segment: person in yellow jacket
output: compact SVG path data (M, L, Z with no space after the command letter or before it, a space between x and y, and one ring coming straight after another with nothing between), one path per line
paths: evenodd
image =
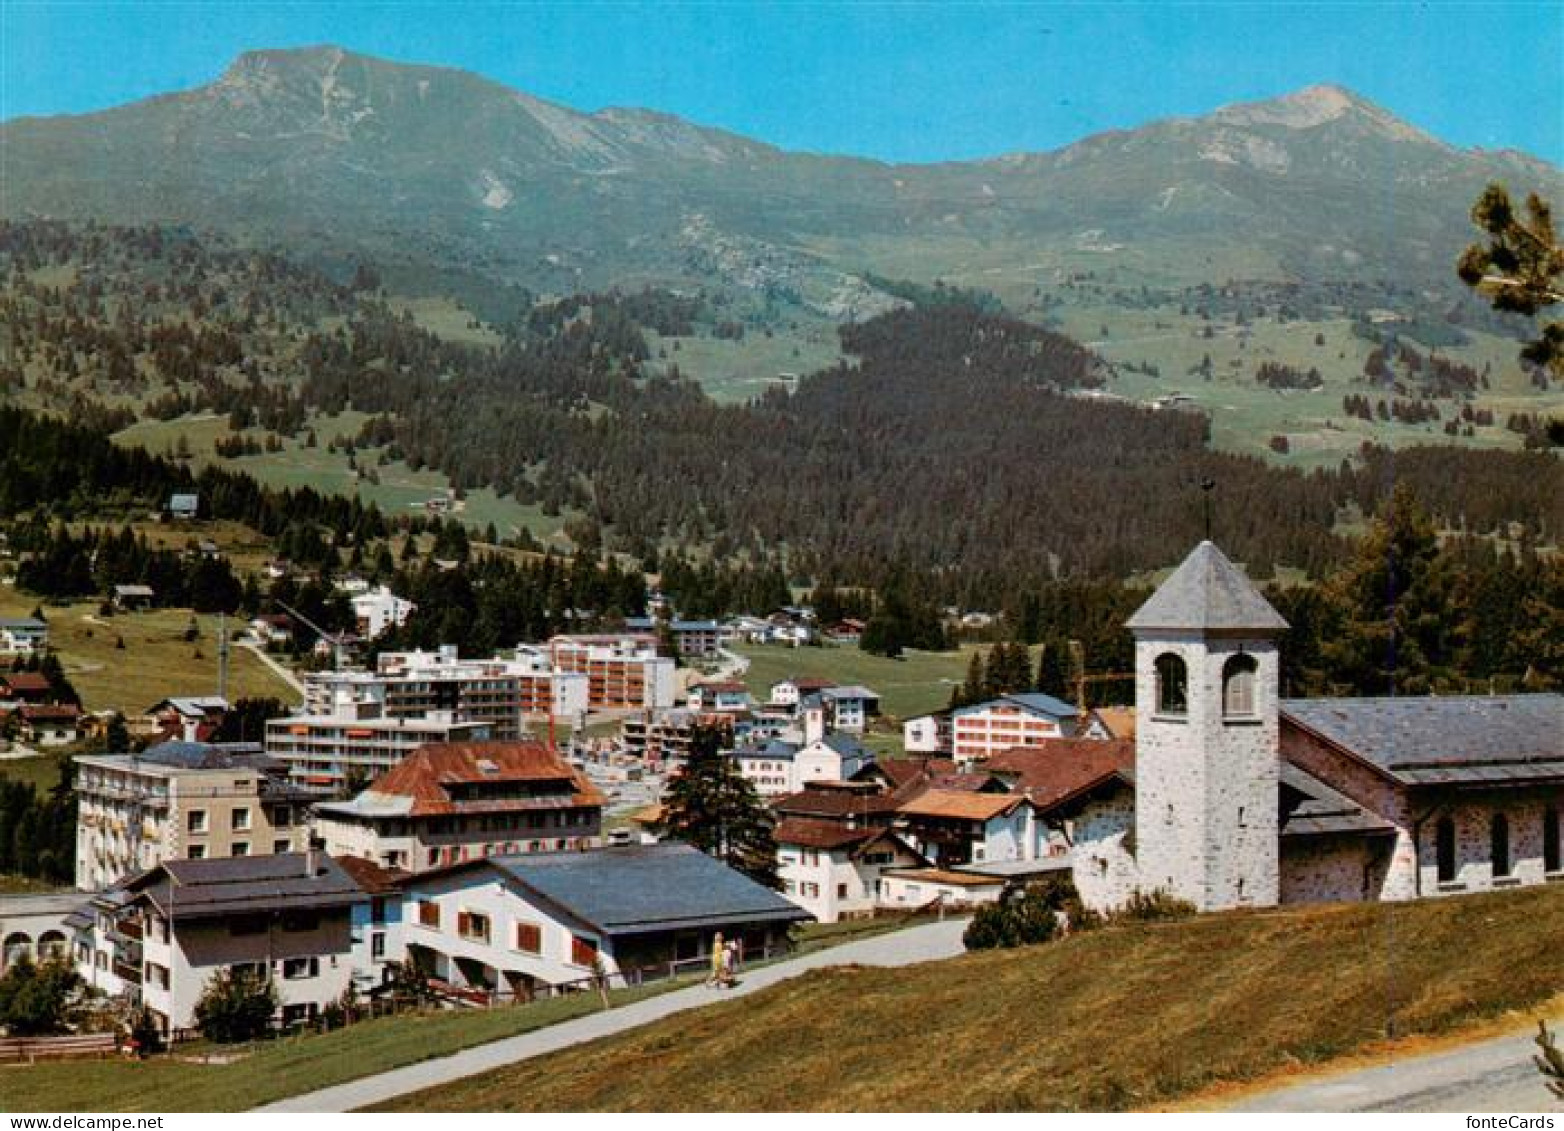
M721 987L723 983L723 978L725 962L725 953L724 940L722 935L719 931L714 938L711 950L711 970L706 985Z

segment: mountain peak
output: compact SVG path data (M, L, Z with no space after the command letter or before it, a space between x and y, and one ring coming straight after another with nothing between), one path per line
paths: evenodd
M1269 100L1232 104L1219 108L1211 116L1214 120L1230 125L1246 126L1271 125L1300 130L1315 128L1339 121L1352 120L1366 125L1378 132L1399 140L1435 142L1432 137L1347 88L1334 84L1315 84Z

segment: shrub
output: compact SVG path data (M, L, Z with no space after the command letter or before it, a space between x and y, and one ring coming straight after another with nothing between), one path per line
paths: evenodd
M256 1039L269 1033L274 1016L280 1008L280 999L275 986L268 976L229 967L215 973L207 984L194 1010L197 1026L205 1037L219 1043L238 1043Z
M964 946L969 950L1004 948L1040 944L1053 938L1060 932L1060 915L1050 903L1050 895L1041 884L1020 893L1007 893L999 902L979 908L963 935Z
M0 1027L10 1036L38 1036L66 1032L74 1019L83 982L67 959L52 959L36 964L30 956L24 954L13 962L0 981Z
M1106 917L1109 922L1125 922L1184 919L1196 915L1199 911L1193 903L1174 896L1162 889L1157 889L1148 893L1137 891L1133 893L1123 906Z

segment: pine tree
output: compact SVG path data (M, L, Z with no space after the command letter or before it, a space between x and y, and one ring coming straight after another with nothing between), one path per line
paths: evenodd
M1564 273L1564 248L1559 247L1549 204L1533 192L1526 200L1526 218L1519 217L1506 189L1498 183L1489 184L1472 208L1472 220L1489 238L1487 246L1471 244L1458 260L1457 273L1463 281L1483 294L1497 310L1536 316L1543 309L1564 301L1564 293L1559 280ZM1564 320L1542 324L1540 337L1522 350L1521 357L1564 377Z
M658 825L659 832L690 844L767 887L778 888L774 819L761 801L752 783L742 775L735 761L722 751L722 730L699 725L692 729L688 758L679 773L669 781L663 800L664 813Z
M1044 642L1038 663L1035 684L1037 691L1065 700L1070 697L1069 670L1065 659L1066 643L1061 638L1053 637Z

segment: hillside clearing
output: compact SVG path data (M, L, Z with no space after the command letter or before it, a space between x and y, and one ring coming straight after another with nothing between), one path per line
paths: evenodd
M1438 1034L1548 1001L1564 981L1564 889L1546 888L1406 904L1344 905L1206 916L1184 922L1128 925L1026 950L976 954L900 972L847 967L810 974L740 1001L712 1007L611 1039L393 1101L386 1110L933 1110L1112 1110L1157 1106L1221 1082L1250 1080L1290 1066L1323 1062L1395 1035ZM890 1034L917 1034L912 1042L887 1041Z

